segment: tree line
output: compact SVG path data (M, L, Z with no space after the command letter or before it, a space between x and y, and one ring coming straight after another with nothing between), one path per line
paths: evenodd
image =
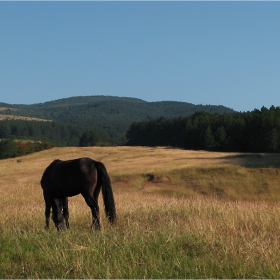
M83 133L82 129L77 125L55 122L26 121L24 120L4 120L0 122L0 139L26 139L38 141L47 141L51 142L55 146L77 146L82 133Z
M126 134L127 140L127 145L154 146L171 146L198 150L200 149L212 151L227 151L250 152L280 152L280 108L272 106L268 109L263 106L260 111L256 109L250 112L228 114L228 113L221 114L217 113L212 114L205 112L197 112L190 116L168 119L161 117L150 121L134 122L130 127Z
M18 140L6 139L5 139L0 141L0 159L12 158L25 155L28 154L52 148L52 144L48 142L34 141Z
M94 127L80 125L73 123L28 121L22 120L6 120L0 121L0 155L0 159L18 156L48 148L55 146L98 146L124 145L157 146L170 146L188 149L216 151L263 152L280 152L280 108L272 106L270 109L263 107L259 110L243 113L220 113L198 112L186 117L178 117L170 119L162 117L156 119L137 122L133 122L122 139L118 139L102 130L97 129Z
M54 146L90 146L101 145L105 146L114 145L109 136L105 133L96 129L88 129L85 127L74 124L53 122L28 121L24 120L4 120L0 122L0 159L11 158L28 154L50 148Z

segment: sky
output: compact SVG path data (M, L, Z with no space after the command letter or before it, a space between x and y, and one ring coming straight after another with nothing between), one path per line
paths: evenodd
M241 112L273 106L280 106L280 2L182 2L146 2L97 2L93 1L77 2L0 2L0 102L11 104L32 104L76 96L106 95L137 98L147 101L178 101L196 104L222 105Z

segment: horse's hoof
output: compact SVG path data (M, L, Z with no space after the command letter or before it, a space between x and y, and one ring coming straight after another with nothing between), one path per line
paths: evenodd
M100 225L96 224L92 224L91 229L94 230L100 230L101 229Z
M64 225L58 225L57 227L57 231L64 231L65 229Z

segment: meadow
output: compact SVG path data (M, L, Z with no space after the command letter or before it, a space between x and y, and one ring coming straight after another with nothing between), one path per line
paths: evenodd
M249 154L191 151L161 147L154 148L144 147L91 147L89 148L55 148L21 157L0 161L0 278L155 278L280 278L280 154ZM70 231L57 232L52 222L50 230L45 230L44 203L40 182L43 171L55 159L69 159L87 156L104 163L111 178L116 203L117 223L112 226L105 219L102 196L98 197L101 213L101 231L90 230L91 213L81 196L71 197L69 201L70 221Z

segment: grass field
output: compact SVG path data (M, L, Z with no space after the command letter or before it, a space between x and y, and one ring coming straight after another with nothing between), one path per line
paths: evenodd
M91 148L56 148L22 157L0 161L0 278L280 278L280 154L259 154L213 153L201 151L189 151L167 148L121 147L95 147ZM70 231L56 232L53 223L50 231L44 230L44 202L40 185L40 179L45 168L56 158L65 159L77 158L87 156L104 163L111 178L116 202L118 224L111 226L105 219L102 196L99 200L101 211L101 232L90 230L91 217L90 210L80 195L69 199L70 222Z
M0 107L0 121L3 120L18 120L35 121L52 121L50 120L43 119L37 118L35 118L23 116L11 115L1 114L1 111L8 110L16 111L18 110L14 108Z
M18 120L33 121L37 121L52 122L52 120L41 119L37 118L27 117L23 116L9 115L0 114L0 121L5 120Z

